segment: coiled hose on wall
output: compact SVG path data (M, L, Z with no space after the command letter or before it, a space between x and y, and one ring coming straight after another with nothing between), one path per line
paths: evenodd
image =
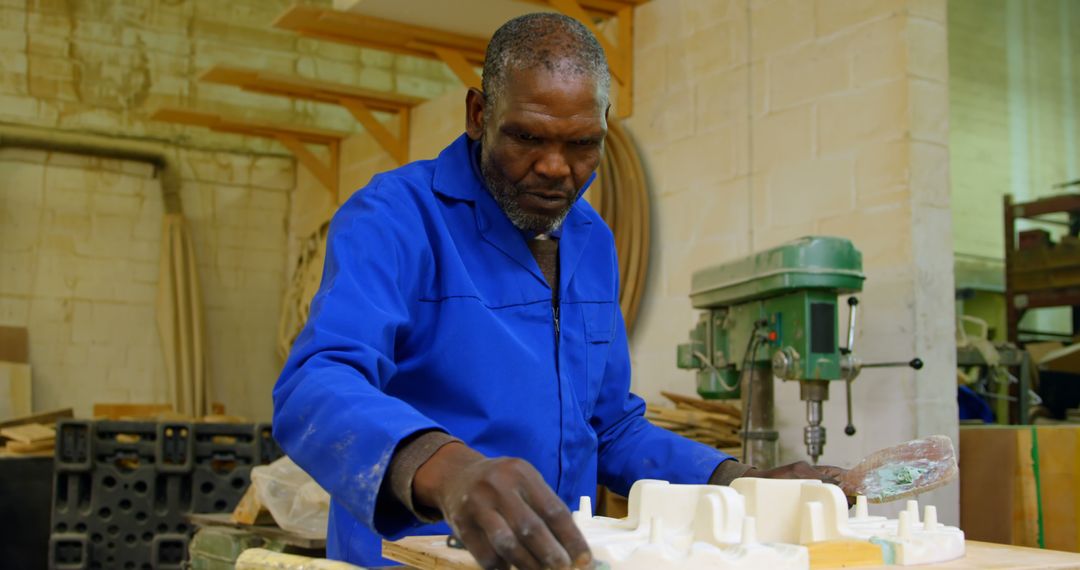
M650 207L645 175L638 152L629 135L618 119L609 119L604 156L598 171L598 177L585 196L612 230L619 259L620 289L620 304L628 334L632 331L643 295L648 267L650 240Z

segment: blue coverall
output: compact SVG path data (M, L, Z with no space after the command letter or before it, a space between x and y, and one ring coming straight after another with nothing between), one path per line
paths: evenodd
M470 142L463 135L432 160L415 162L375 177L340 208L331 222L322 284L312 303L310 318L295 344L274 391L274 435L287 454L329 492L332 498L327 556L366 566L382 565L378 535L393 539L408 535L449 533L446 524L425 525L395 503L387 507L379 493L389 461L400 441L422 430L443 429L487 456L517 456L530 462L565 503L575 506L580 496L594 496L598 482L624 495L637 479L654 478L680 483L705 483L726 454L651 425L643 417L644 401L629 392L631 372L626 334L618 303L618 265L611 231L586 200L578 200L563 223L559 247L559 303L553 308L552 293L520 230L515 228L486 189L470 157Z

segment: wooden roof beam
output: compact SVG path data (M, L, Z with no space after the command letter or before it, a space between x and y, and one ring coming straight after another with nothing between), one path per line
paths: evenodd
M482 80L474 68L482 66L488 39L465 36L460 34L357 14L303 5L297 5L290 8L274 22L274 26L294 31L305 36L420 57L440 59L451 69L466 86L479 88ZM527 0L544 4L583 23L596 37L605 51L617 93L616 115L624 118L632 114L633 30L633 8L648 0ZM600 31L595 22L598 13L616 17L616 43L612 43Z
M650 0L579 0L579 4L592 17L605 19L617 16L621 9L632 8L646 3ZM526 1L538 4L548 4L548 0L524 0Z
M368 107L375 111L395 113L422 103L427 99L397 93L360 88L349 85L329 82L283 74L219 64L202 73L199 77L200 81L232 85L248 91L335 104L343 98L363 101Z
M482 65L488 39L465 36L451 32L346 12L303 5L297 5L290 8L275 20L273 26L296 32L304 36L415 56L440 59L446 62L463 83L470 86L479 85L479 76L473 68Z
M408 160L410 108L420 103L425 99L394 93L376 91L275 73L218 65L201 74L199 80L237 86L244 90L310 100L343 106L352 114L394 160L403 166ZM398 133L392 133L372 112L388 112L398 115Z
M206 127L216 131L275 139L292 152L296 158L331 194L337 204L338 186L338 158L340 142L348 133L296 125L284 125L228 118L215 113L172 107L161 107L151 114L152 120ZM307 148L305 144L317 144L329 146L330 164L325 164Z

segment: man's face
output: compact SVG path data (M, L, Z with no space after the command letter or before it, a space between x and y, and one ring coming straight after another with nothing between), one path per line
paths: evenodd
M469 98L470 136L480 135L482 141L481 170L487 186L506 214L518 228L543 233L559 227L577 198L580 190L600 163L607 127L606 120L607 102L594 80L586 75L552 72L542 69L510 72L505 90L493 108L475 109L474 101L484 102L479 94Z

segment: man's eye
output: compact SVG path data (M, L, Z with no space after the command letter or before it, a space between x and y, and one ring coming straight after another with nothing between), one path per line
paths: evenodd
M589 147L596 146L598 143L598 141L594 139L582 139L574 142L577 146Z
M517 133L516 136L520 141L527 142L533 142L539 139L538 138L528 133Z

